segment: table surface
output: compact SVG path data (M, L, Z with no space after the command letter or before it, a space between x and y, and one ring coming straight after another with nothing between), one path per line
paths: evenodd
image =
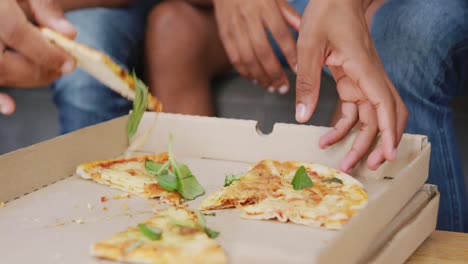
M468 233L460 233L440 231L434 231L415 252L408 260L406 264L417 264L422 263L426 264L439 263L443 264L448 263L452 264L459 263L468 263Z

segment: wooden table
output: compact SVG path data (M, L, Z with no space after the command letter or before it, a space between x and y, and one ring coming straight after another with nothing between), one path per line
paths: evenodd
M453 264L458 263L468 263L468 233L459 233L439 231L434 231L414 253L407 262L409 264L420 264L418 263L431 264L448 263Z

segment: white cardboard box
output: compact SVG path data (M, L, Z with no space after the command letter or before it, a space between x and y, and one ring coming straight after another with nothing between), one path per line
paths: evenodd
M91 263L102 262L89 256L88 249L91 244L150 217L158 203L133 196L129 199L115 200L111 198L120 191L72 176L77 165L87 161L112 158L122 154L128 146L126 131L127 117L123 117L8 154L0 157L0 201L9 201L5 208L0 209L0 255L3 263ZM216 216L208 218L210 227L222 231L218 240L227 252L231 263L358 263L362 262L387 263L402 263L435 228L439 196L432 186L423 186L428 176L430 145L424 136L404 135L398 150L398 160L373 172L360 165L352 174L363 183L369 195L369 204L340 231L322 230L294 224L284 224L272 221L256 221L240 219L238 210L222 210ZM166 152L169 133L174 134L174 152L178 159L189 166L209 194L221 187L226 174L247 171L248 165L263 159L295 160L308 161L336 167L351 145L354 134L338 145L322 151L317 145L318 139L328 128L287 124L275 124L272 134L264 135L257 132L255 121L201 117L167 114L159 114L156 125L149 138L137 152ZM156 114L146 112L136 137L153 127ZM189 203L190 207L196 209L203 197ZM101 195L110 198L106 203L99 202Z

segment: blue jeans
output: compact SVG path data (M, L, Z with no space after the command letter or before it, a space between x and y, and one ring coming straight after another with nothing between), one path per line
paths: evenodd
M372 23L371 34L381 59L390 78L399 92L409 110L410 115L405 133L410 133L427 135L432 146L429 177L428 182L438 186L441 197L437 228L443 230L468 232L468 200L466 195L462 165L455 135L451 102L455 95L465 94L468 87L468 0L389 0L375 14ZM290 2L301 14L308 0L295 0Z
M65 15L76 26L78 33L77 40L99 50L103 51L109 55L117 62L128 69L141 70L143 61L144 39L147 15L153 6L157 4L160 0L138 0L134 6L122 8L96 8L82 9L69 12ZM127 114L131 107L131 102L114 92L83 71L79 69L71 74L63 77L52 84L53 98L58 109L61 129L61 133L67 133L83 127L89 126Z

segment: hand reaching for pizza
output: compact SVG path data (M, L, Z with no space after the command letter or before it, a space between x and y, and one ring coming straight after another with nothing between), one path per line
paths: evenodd
M72 58L63 51L52 44L45 38L41 34L38 28L28 20L24 10L29 9L33 15L34 21L40 26L52 28L62 33L71 38L75 36L76 32L74 28L64 17L63 13L58 6L51 0L0 0L0 22L2 26L0 28L0 86L27 87L32 87L47 84L64 74L71 72L75 66Z
M302 19L298 44L298 72L296 88L297 92L296 101L296 118L298 122L305 122L309 120L315 109L319 93L321 70L325 64L329 67L337 84L338 93L341 101L342 115L332 131L322 137L320 143L321 148L325 148L336 143L345 137L358 122L359 131L351 149L339 166L341 170L348 171L353 168L372 146L373 141L380 131L381 137L380 142L367 159L367 166L371 169L376 169L386 160L390 161L396 159L396 148L401 138L406 122L408 114L406 107L386 73L371 39L365 17L365 12L373 0L328 0L326 1L312 1L308 4Z
M283 68L274 53L267 36L266 29L270 32L278 44L291 68L295 69L297 64L296 43L288 27L288 20L290 25L298 29L300 21L300 15L284 0L213 0L216 18L219 29L221 39L223 43L229 59L239 73L248 79L258 81L262 87L266 88L271 92L277 91L281 93L286 93L289 88L289 83Z

